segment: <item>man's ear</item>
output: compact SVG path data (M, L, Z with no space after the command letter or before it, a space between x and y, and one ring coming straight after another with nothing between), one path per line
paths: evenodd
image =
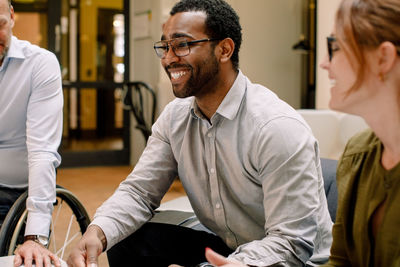
M218 47L219 58L221 63L225 63L229 61L230 60L235 48L235 46L234 41L230 38L226 38L219 42Z
M381 43L378 48L377 50L378 62L378 73L384 75L390 71L393 67L397 57L397 51L396 46L392 43L388 41L384 41L386 42Z
M10 12L11 24L11 28L15 27L14 26L15 20L15 16L13 7L11 4L10 8Z

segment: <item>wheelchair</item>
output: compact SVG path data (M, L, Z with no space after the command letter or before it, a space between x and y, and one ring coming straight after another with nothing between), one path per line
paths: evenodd
M86 230L90 222L90 217L84 207L74 194L62 187L57 185L56 190L56 199L53 212L49 239L48 249L61 259L65 260L72 248L76 245L80 238ZM19 197L10 209L0 229L0 256L6 256L13 255L16 248L24 242L24 235L27 216L26 203L28 192L26 191Z

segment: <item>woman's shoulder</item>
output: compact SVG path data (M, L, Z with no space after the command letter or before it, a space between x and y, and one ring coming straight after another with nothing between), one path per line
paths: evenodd
M351 138L349 140L346 146L345 150L343 154L343 157L354 156L352 155L363 153L367 153L372 150L376 149L376 148L380 143L380 141L373 131L371 129L367 129L363 131L362 131Z
M343 176L347 176L351 174L355 170L359 169L365 162L366 158L369 158L369 160L373 160L375 157L379 147L380 141L373 132L369 128L355 135L349 140L347 144L340 160L339 161L337 173L338 173L338 180ZM375 154L375 156L370 157L366 154L370 155Z

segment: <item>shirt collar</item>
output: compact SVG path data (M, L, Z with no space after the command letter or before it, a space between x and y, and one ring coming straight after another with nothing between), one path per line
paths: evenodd
M192 97L192 99L190 109L191 114L195 119L202 118L204 117L202 115L195 100L195 97Z
M240 70L238 74L235 81L230 89L219 106L216 112L222 116L230 120L234 119L239 110L246 88L246 78ZM197 104L194 97L193 98L191 104L191 108L190 108L192 116L197 119L198 118L205 118L201 113Z
M10 45L9 49L5 58L5 59L10 58L25 58L25 56L22 49L19 45L17 41L18 39L14 36L11 37Z
M239 72L234 83L221 103L218 108L216 112L217 113L226 118L230 120L234 119L239 110L244 95L246 90L246 78L240 70L239 71Z

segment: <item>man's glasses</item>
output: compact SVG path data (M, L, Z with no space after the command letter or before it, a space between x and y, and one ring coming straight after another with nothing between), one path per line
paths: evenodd
M339 50L339 47L333 45L337 42L337 40L336 38L332 36L328 36L327 39L327 45L328 49L329 61L331 61L333 56L333 53Z
M187 40L186 37L180 37L175 39L167 40L163 40L155 43L154 45L154 49L156 53L159 58L165 58L170 48L172 48L172 50L175 54L177 57L181 57L186 56L190 54L190 46L197 43L204 42L215 41L219 39L209 39L209 38L190 41Z

